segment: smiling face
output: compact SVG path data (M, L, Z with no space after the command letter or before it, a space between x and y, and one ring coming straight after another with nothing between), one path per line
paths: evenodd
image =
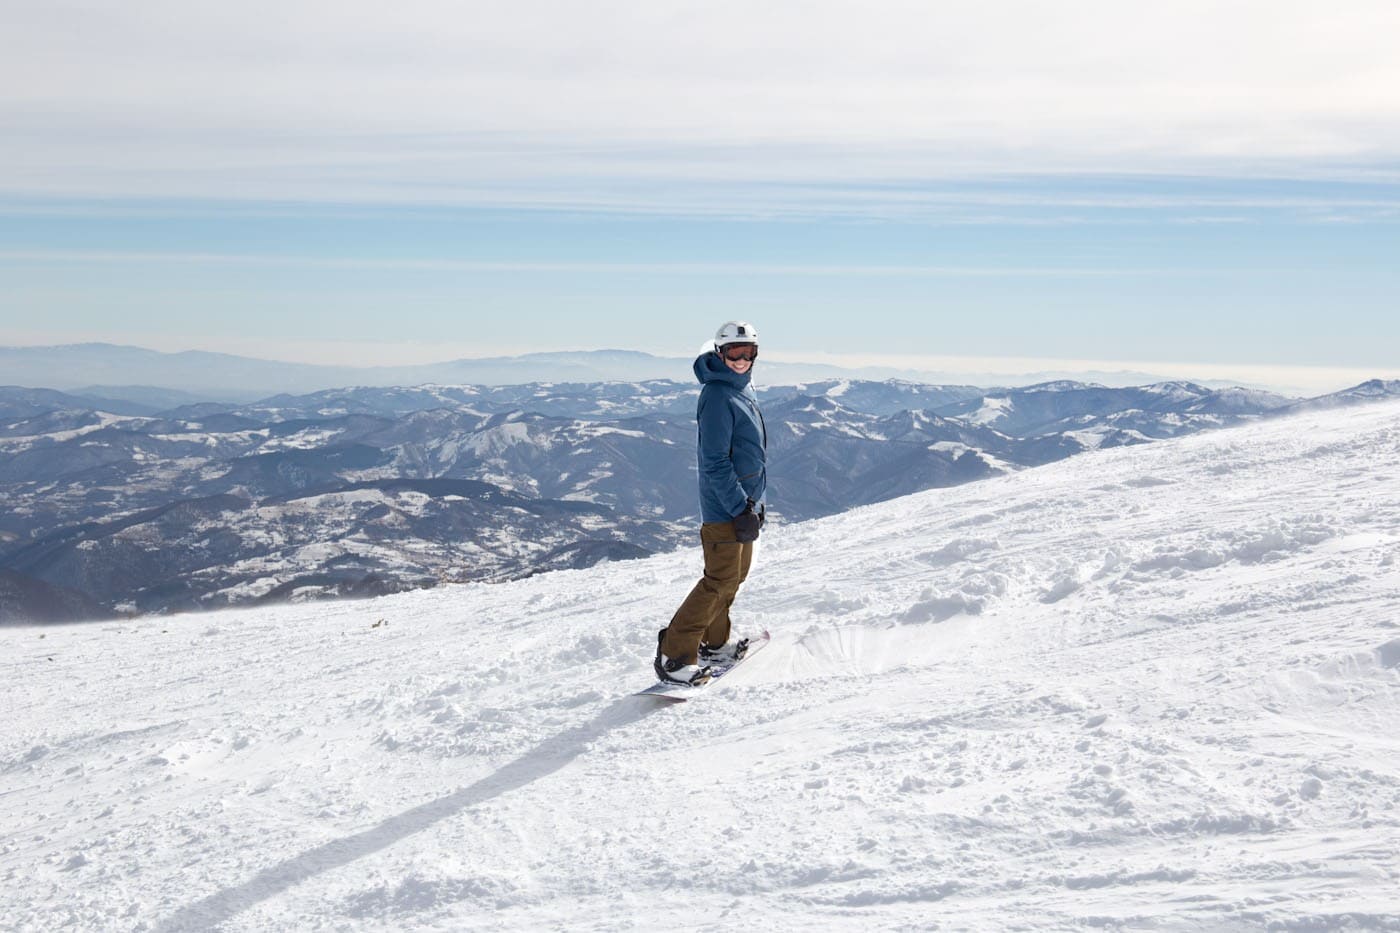
M745 374L751 369L758 354L757 344L735 344L727 345L719 350L721 357L729 368L738 374Z

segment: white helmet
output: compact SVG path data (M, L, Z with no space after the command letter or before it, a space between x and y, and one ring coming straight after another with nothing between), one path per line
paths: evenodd
M749 323L742 321L730 321L723 324L716 333L714 343L717 352L727 345L736 344L743 344L758 345L758 335L756 329Z

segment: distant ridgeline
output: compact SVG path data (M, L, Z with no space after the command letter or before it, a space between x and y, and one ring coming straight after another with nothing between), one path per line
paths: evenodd
M0 621L59 621L293 599L375 595L450 581L503 580L669 550L693 537L697 516L694 452L695 385L658 380L645 382L345 389L236 405L203 403L155 411L155 391L140 401L116 401L95 388L77 396L45 390L0 387ZM1302 402L1262 392L1169 383L1123 389L1061 381L1007 391L889 381L832 381L761 390L770 439L771 510L785 522L830 515L852 507L1056 461L1090 449L1144 443L1299 410L1400 396L1400 382L1369 382L1348 391Z

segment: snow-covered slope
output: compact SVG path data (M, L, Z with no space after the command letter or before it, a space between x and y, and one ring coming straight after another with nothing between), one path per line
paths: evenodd
M1385 403L1086 455L1046 467L765 532L753 575L734 612L740 629L767 625L775 644L693 703L671 706L626 694L647 683L654 637L699 571L692 552L500 584L447 587L356 603L297 605L125 623L0 630L0 675L6 701L0 771L0 929L206 930L739 929L1261 929L1400 928L1400 404Z

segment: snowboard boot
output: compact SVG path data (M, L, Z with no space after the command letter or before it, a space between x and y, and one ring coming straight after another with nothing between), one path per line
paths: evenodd
M749 639L745 638L736 642L732 642L719 646L700 645L699 658L702 663L732 665L742 659L746 654L749 648Z
M658 632L658 643L654 666L658 679L663 682L684 684L691 686L699 686L711 680L711 670L709 666L702 667L695 664L683 664L679 660L666 658L662 651L666 628Z

